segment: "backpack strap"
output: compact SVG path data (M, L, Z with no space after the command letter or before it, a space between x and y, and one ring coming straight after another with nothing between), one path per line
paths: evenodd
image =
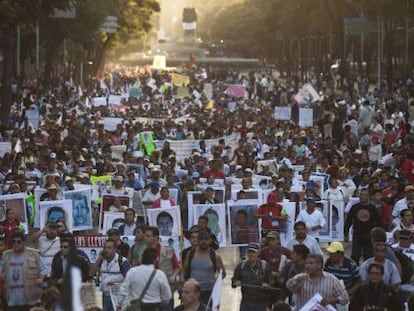
M149 279L146 284L142 292L141 293L139 299L138 297L139 302L141 302L146 293L147 292L150 285L156 273L156 269L154 269L151 274Z

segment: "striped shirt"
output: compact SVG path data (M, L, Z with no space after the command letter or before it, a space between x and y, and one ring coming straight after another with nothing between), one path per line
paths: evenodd
M339 280L332 274L327 272L322 272L322 278L316 281L312 281L306 273L301 273L295 276L287 281L286 286L289 290L295 294L296 298L296 304L295 309L300 310L315 294L319 293L323 298L334 297L339 299L339 303L343 305L347 304L349 301L349 297L343 283ZM308 276L306 279L302 279L304 275Z
M345 257L344 256L342 265L339 267L336 266L328 259L325 264L324 269L325 272L328 272L334 275L339 279L343 281L347 290L350 290L354 284L360 280L359 268L353 260Z

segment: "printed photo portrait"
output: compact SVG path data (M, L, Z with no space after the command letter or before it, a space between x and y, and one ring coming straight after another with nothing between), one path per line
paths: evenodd
M194 205L194 224L197 224L199 217L203 215L208 217L208 226L211 232L215 234L219 243L220 247L225 247L227 243L226 238L226 210L224 204L201 204L199 205Z
M148 223L152 226L156 226L159 230L159 235L167 237L174 236L176 237L180 235L181 222L180 211L179 205L173 207L167 208L147 209L148 217Z
M257 200L240 200L236 201L227 201L229 231L230 241L230 245L246 245L252 242L259 243L259 231L258 220L254 216L257 208L259 204Z
M108 230L112 228L116 228L119 229L121 225L125 224L124 217L124 213L114 212L103 212L104 216L103 225L101 232L105 234Z
M92 190L92 194L91 199L96 203L101 203L102 201L102 196L112 184L112 176L108 175L103 175L105 176L91 176Z
M0 196L0 211L1 221L5 221L6 209L13 209L16 218L23 226L25 230L25 233L28 233L28 221L26 207L26 195L23 193L19 193L15 194L5 195Z
M72 200L72 205L73 231L77 231L91 229L93 228L92 219L91 193L91 188L87 189L83 189L70 191L64 191L64 198Z
M124 211L131 207L132 207L132 200L130 196L114 194L106 194L102 196L102 200L100 212L101 215L100 220L100 226L102 230L102 225L104 220L102 215L106 212L110 212L122 214L122 219L123 217Z
M55 223L59 221L63 221L68 229L72 231L73 226L72 207L72 200L57 200L55 201L46 201L40 202L40 227L42 228L49 222Z

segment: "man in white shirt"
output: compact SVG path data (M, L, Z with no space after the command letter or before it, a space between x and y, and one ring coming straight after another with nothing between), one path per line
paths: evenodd
M414 262L414 245L412 242L412 234L410 231L406 230L400 230L398 233L398 243L393 244L392 246L394 249L401 250L403 254L404 254L408 257Z
M323 255L322 251L317 240L313 237L308 234L307 235L307 230L306 225L303 221L299 221L294 224L294 226L295 236L287 243L286 248L293 250L293 246L295 245L302 244L306 246L307 246L310 251L310 253L314 253L318 254Z
M320 230L325 226L326 222L324 216L321 211L315 208L316 206L316 198L312 196L306 198L306 209L300 211L295 221L302 221L306 223L307 231L310 235L316 238L318 235Z
M43 258L48 270L47 276L50 276L51 269L53 258L56 253L60 251L60 239L57 233L57 227L58 227L56 223L48 223L43 229L33 234L30 240L32 243L37 244L38 242L38 247L40 255Z
M139 299L140 296L155 269L156 272L148 287L147 291L143 295L141 304L142 310L162 310L162 306L169 303L172 298L172 294L167 277L163 271L154 268L154 264L158 256L156 249L148 247L144 251L142 256L141 265L133 268L128 272L124 281L123 281L119 291L117 310L121 310L122 304L130 295L132 301Z
M395 218L399 217L401 211L408 208L407 207L408 202L414 201L414 186L412 185L407 185L404 189L405 197L397 201L394 206L392 213L392 216Z

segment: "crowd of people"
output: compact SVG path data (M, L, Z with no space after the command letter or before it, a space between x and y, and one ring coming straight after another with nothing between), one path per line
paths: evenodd
M29 222L25 229L13 206L6 206L1 225L4 234L1 238L3 309L8 310L71 310L70 285L74 279L71 267L76 267L83 282L97 281L102 292L102 309L106 311L121 310L124 302L132 298L132 308L140 305L141 310L208 310L213 306L212 292L217 277L226 277L226 268L220 255L219 242L210 217L202 215L194 226L187 224L192 207L186 193L202 189L201 204L217 204L213 186L226 186L226 199L230 198L232 186L237 185L237 200L243 200L251 189L270 190L265 203L259 206L253 215L261 224L261 233L241 228L234 241L240 241L240 261L233 272L232 287L241 287L242 297L239 310L299 310L319 294L319 304L352 310L402 310L405 302L414 311L410 295L414 261L413 226L414 192L414 134L411 130L409 111L413 90L412 78L390 86L370 87L365 78L337 80L335 75L310 76L308 81L319 94L318 100L298 102L295 98L305 82L285 77L269 69L246 72L205 68L202 75L193 68L180 73L189 77L189 85L175 85L169 72L134 71L124 68L110 68L106 79L97 79L83 89L70 81L57 85L49 93L38 89L29 83L16 84L15 100L7 127L1 133L3 142L11 142L11 150L6 150L0 160L0 179L3 195L24 193L30 198L37 186L45 190L42 201L62 200L62 192L74 190L77 185L91 185L92 176L111 175L113 184L104 190L111 194L132 192L131 208L116 198L108 210L124 214L124 224L107 230L103 250L94 260L75 245L75 239L82 231L71 232L61 213L50 211L43 229ZM160 241L159 236L171 235L172 216L167 213L157 218L157 227L148 225L146 209L166 208L179 205L184 234L190 245L177 255L171 246ZM320 234L324 228L339 233L326 248L327 260L321 248ZM139 88L140 94L116 105L111 104L109 94L123 95L133 88ZM177 142L196 142L190 153L183 155L170 146ZM74 211L75 226L87 223L88 211L78 207ZM307 127L300 127L301 107L313 110ZM295 233L282 243L281 235L290 220ZM230 84L244 90L244 95L237 97L225 91ZM105 125L104 118L122 118L111 131ZM290 118L284 121L276 112L278 107L289 108ZM294 219L285 211L284 202L293 202L295 206ZM226 145L226 136L238 134L238 146ZM34 214L38 203L28 203L27 215ZM174 308L174 292L179 292L182 305ZM106 105L94 106L94 98L106 98ZM120 236L134 236L134 245L128 245ZM114 284L121 284L114 307ZM125 146L120 157L114 153L115 146ZM169 196L169 188L179 192L175 200ZM351 243L351 256L345 255L348 238ZM266 176L268 182L260 185L254 181ZM330 202L328 215L320 201ZM322 184L311 177L323 176ZM156 148L153 142L158 142L163 148Z

